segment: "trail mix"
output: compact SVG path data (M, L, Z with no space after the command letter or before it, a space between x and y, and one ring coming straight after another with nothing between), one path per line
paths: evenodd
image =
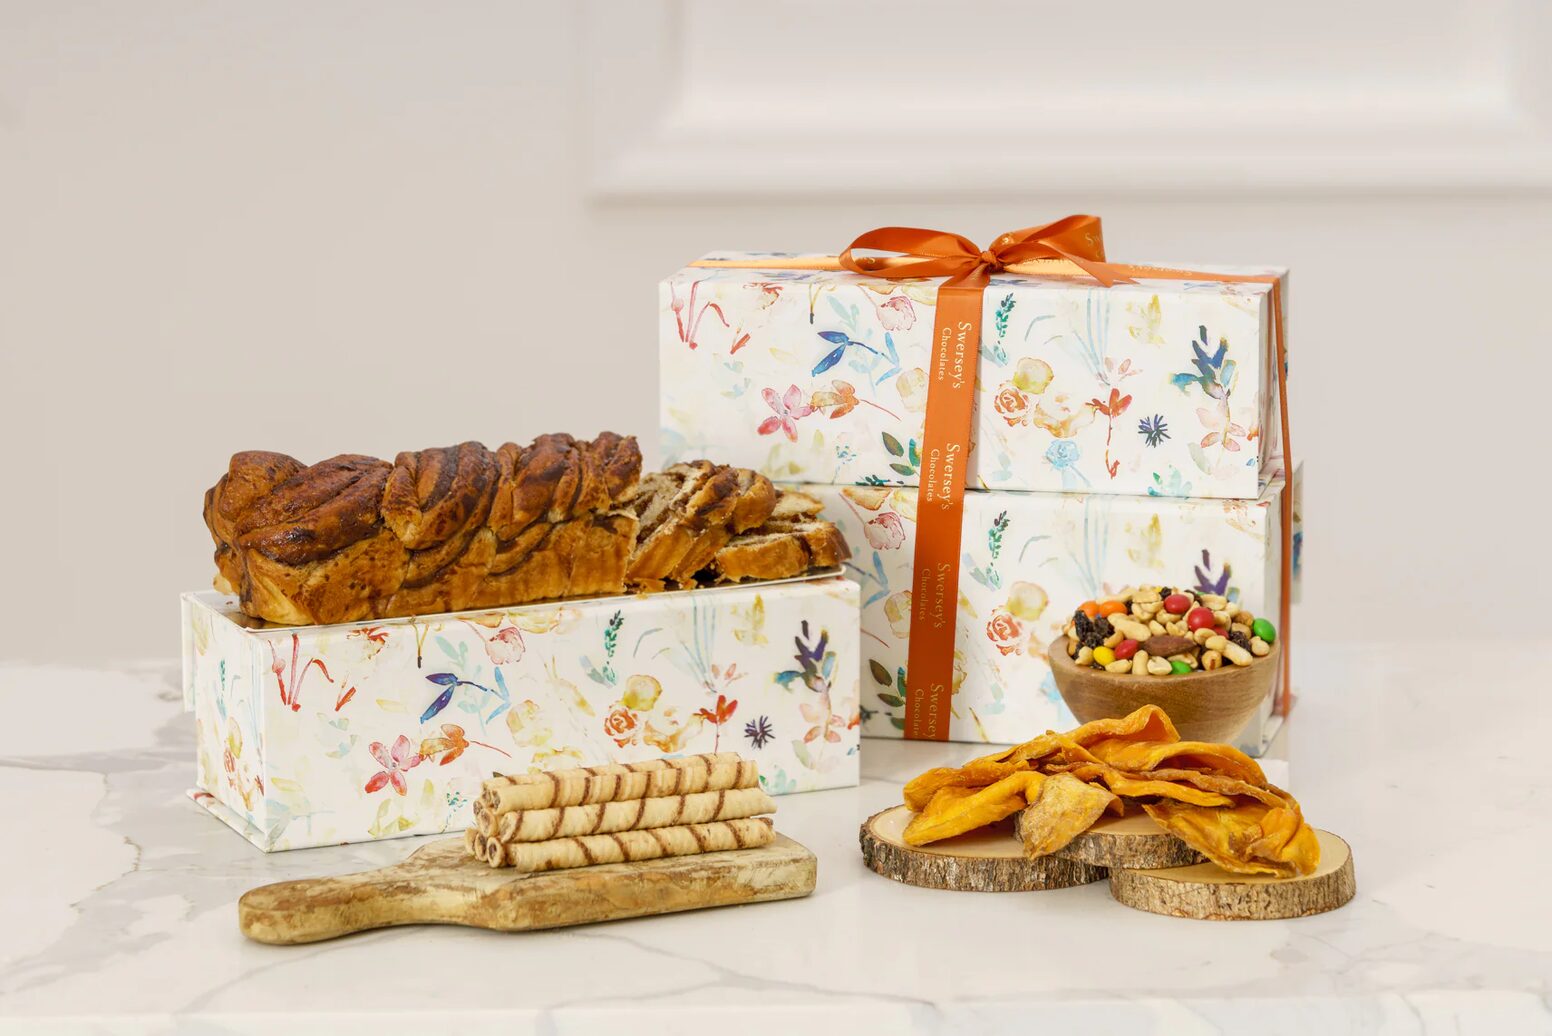
M1068 655L1077 664L1116 673L1160 676L1181 675L1200 670L1216 670L1226 665L1247 666L1270 653L1277 636L1274 625L1221 596L1167 587L1144 586L1096 601L1086 601L1076 610L1064 630L1068 640Z

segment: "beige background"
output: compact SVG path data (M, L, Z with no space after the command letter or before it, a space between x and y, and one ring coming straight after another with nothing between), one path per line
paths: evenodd
M1305 634L1330 641L1367 636L1387 625L1386 605L1415 614L1398 633L1439 637L1505 630L1511 614L1540 614L1545 593L1549 386L1552 90L1533 56L1552 43L1544 4L1511 1L1285 5L1113 3L1091 13L1030 3L977 4L955 22L933 26L934 4L731 4L93 3L2 0L0 11L0 425L7 449L0 503L0 658L91 662L176 653L176 592L207 585L211 570L198 499L238 448L282 449L309 460L345 450L383 454L474 437L493 444L553 429L635 431L655 454L654 281L713 248L833 249L862 229L888 222L950 227L978 238L1073 211L1101 212L1113 256L1191 262L1285 262L1293 267L1294 444L1307 464Z

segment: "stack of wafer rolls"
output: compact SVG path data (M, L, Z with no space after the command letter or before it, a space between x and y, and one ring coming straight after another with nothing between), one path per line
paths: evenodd
M487 781L474 807L475 825L466 831L465 844L470 855L493 866L533 872L756 847L769 844L775 836L768 815L776 810L773 800L758 786L757 764L731 752L521 775L499 775Z

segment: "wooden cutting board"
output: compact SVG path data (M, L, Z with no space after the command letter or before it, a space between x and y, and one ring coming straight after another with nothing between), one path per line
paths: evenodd
M467 857L462 836L424 844L399 864L365 872L271 884L246 892L238 902L239 927L250 939L269 944L311 943L369 929L412 924L452 924L506 931L526 931L705 908L808 896L815 887L817 862L813 852L779 833L766 847L522 875L507 868L495 869Z

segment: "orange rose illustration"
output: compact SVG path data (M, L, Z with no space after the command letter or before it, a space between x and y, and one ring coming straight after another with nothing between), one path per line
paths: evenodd
M987 636L1003 655L1018 653L1022 648L1025 636L1023 628L1017 619L1008 611L999 609L993 615L987 626Z
M995 409L1011 427L1025 423L1030 409L1029 399L1026 395L1010 384L1005 384L999 391L994 400Z
M621 703L616 703L606 717L603 724L605 733L615 741L617 745L622 747L635 743L638 736L638 719L636 714Z

